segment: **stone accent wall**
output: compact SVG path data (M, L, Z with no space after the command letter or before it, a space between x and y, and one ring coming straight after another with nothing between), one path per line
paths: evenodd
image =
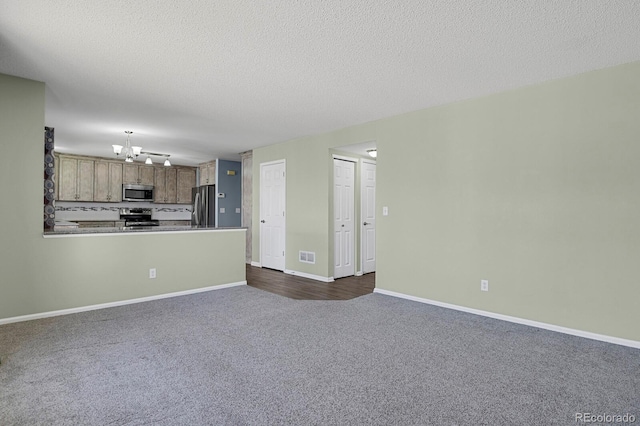
M54 149L54 128L45 127L44 130L44 209L43 214L44 230L53 230L55 223L55 172Z

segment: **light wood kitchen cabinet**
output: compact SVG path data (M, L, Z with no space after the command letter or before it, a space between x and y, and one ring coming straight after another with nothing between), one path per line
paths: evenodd
M147 185L151 186L154 185L154 173L155 167L147 165L131 164L124 164L123 181L124 184L132 184Z
M59 183L61 179L60 168L60 160L59 155L58 155L54 153L54 198L55 200L59 200L59 188L60 184Z
M176 203L177 197L177 169L170 167L157 167L155 171L154 203Z
M100 202L122 202L122 197L123 169L122 163L103 161L95 161L94 182L94 188L93 201Z
M177 197L176 202L180 204L190 204L192 196L192 188L196 186L196 168L177 168Z
M97 157L88 157L65 154L55 154L56 183L55 189L59 201L122 202L122 184L134 184L154 186L154 202L172 204L190 204L192 188L196 186L196 174L197 168L184 166L170 167L125 163L107 158Z
M216 160L210 162L199 165L199 186L210 185L216 184Z
M191 204L192 188L196 186L196 169L185 167L157 167L155 173L155 180L154 195L156 203L164 203Z
M60 155L59 160L58 199L59 201L93 201L94 175L94 160L81 158L69 157Z

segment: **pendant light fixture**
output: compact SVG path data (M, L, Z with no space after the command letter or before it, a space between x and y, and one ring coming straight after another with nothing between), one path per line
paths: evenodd
M130 136L133 132L128 130L124 132L128 135L127 136L124 146L120 145L112 145L114 153L118 156L122 154L125 159L125 162L133 162L133 159L139 156L141 152L142 148L138 146L132 146L130 140Z
M142 151L142 147L136 146L132 146L130 141L130 137L133 131L124 131L127 135L124 147L123 145L112 145L114 153L118 156L122 155L124 157L125 161L130 163L141 154L146 156L145 165L153 165L153 160L152 162L151 156L156 156L165 157L166 159L163 166L171 166L169 159L170 155L166 154Z

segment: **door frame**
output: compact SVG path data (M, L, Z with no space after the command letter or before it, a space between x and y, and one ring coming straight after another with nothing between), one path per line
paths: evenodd
M284 260L283 271L286 270L286 229L287 217L286 208L287 204L286 191L287 184L286 163L286 159L281 159L270 161L259 163L259 212L258 219L259 239L259 247L260 258L259 265L253 265L256 266L262 267L262 261L263 251L262 249L263 239L261 222L263 202L262 193L262 170L263 166L267 166L282 163L284 171L284 184L283 189L284 207L283 234L283 248L284 252L283 259Z
M359 232L360 240L360 257L359 270L356 275L364 275L364 241L363 222L364 224L363 199L364 195L362 189L363 184L364 180L364 176L362 172L364 167L363 164L365 163L372 164L376 166L376 194L377 192L377 161L371 157L371 159L361 158L359 163L360 169L360 201L360 234ZM377 227L377 214L376 215L376 229ZM374 210L377 213L376 206L374 206ZM376 257L376 263L377 261L377 255Z
M356 185L356 176L359 171L359 160L357 157L353 157L337 154L332 154L331 171L331 185L332 191L331 193L332 199L335 199L335 188L334 179L335 167L334 160L340 160L354 163L354 188L353 205L354 209L353 216L355 222L356 216L356 200L357 198L355 193ZM332 205L333 208L331 212L331 231L332 239L331 243L332 247L335 247L335 205ZM355 261L356 249L356 232L360 232L359 229L357 231L354 226L353 240L351 245L353 250L352 257ZM332 261L332 279L335 279L335 258L336 254L334 249ZM361 275L361 271L357 271L354 263L354 272L353 276Z

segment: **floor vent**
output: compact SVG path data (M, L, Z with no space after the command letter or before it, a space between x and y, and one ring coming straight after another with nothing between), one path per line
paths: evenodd
M299 261L305 263L315 264L315 252L299 251Z

